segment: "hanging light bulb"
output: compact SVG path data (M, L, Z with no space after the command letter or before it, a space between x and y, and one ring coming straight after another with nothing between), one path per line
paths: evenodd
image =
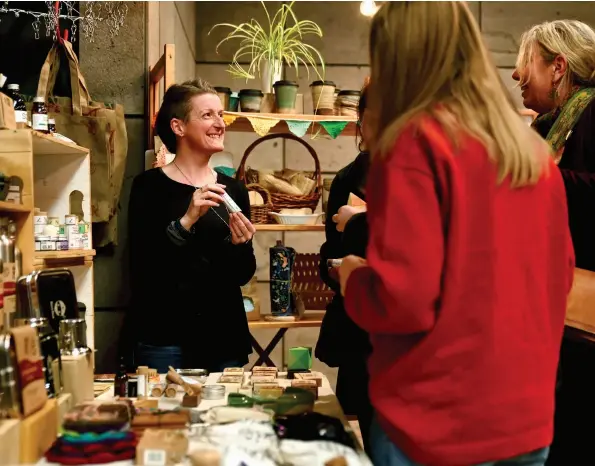
M373 0L363 0L360 5L360 12L362 15L370 17L374 15L377 11L379 7L377 6L375 1Z

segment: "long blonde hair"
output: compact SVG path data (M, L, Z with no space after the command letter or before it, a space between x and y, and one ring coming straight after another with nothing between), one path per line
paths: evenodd
M523 121L492 63L473 15L464 2L423 2L385 2L373 18L370 37L371 81L369 92L369 108L371 131L375 144L373 148L375 156L382 156L391 150L398 136L408 122L422 115L430 115L440 123L456 145L456 135L462 130L484 143L497 166L499 183L510 174L512 186L522 186L535 183L539 179L545 164L537 149L541 144L546 150L546 144Z
M557 56L561 55L566 58L568 70L562 78L559 85L563 88L568 88L575 84L591 86L595 86L595 31L585 23L575 20L557 20L536 25L521 35L521 43L516 65L517 70L525 69L533 59L537 50L546 63L550 65ZM531 76L524 76L525 81L529 80Z

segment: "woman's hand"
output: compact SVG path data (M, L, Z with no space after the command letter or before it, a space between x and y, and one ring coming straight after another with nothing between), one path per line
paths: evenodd
M349 255L344 258L338 270L340 287L341 287L341 293L344 297L347 282L352 272L357 269L363 267L367 266L367 261L359 256Z
M336 228L338 232L343 232L347 223L351 218L355 214L365 211L365 207L360 206L356 207L347 205L343 205L345 206L340 207L337 213L332 216L332 221L336 223Z
M231 240L234 245L246 243L251 240L256 230L253 224L246 218L242 212L239 212L230 214L229 219L229 224L232 236Z
M225 185L219 184L208 184L199 189L194 192L186 213L180 220L181 225L188 231L211 207L217 207L219 204L224 202L221 195L225 193Z

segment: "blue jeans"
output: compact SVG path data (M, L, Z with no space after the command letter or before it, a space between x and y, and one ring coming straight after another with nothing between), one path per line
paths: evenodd
M370 441L374 466L421 466L407 458L405 454L390 440L376 420L374 419L371 426L371 439ZM484 463L476 466L544 466L548 456L549 448L544 448L529 453L505 460Z
M178 346L156 346L139 343L135 355L135 366L145 366L156 369L158 374L164 374L168 372L170 366L177 368L183 368L182 348ZM231 360L214 364L209 367L200 367L212 372L221 372L228 367L243 367L243 364L236 360Z

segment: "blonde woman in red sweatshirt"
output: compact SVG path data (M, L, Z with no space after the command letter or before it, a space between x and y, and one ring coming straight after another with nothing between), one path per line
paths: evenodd
M369 360L370 396L376 415L370 439L376 466L544 465L552 438L555 379L567 297L572 283L574 259L569 231L564 186L546 143L526 125L516 110L489 57L473 16L464 2L385 2L373 19L370 38L371 76L368 112L372 159L367 185L369 240L366 260L349 255L338 269L346 310L355 323L370 334L373 350Z

